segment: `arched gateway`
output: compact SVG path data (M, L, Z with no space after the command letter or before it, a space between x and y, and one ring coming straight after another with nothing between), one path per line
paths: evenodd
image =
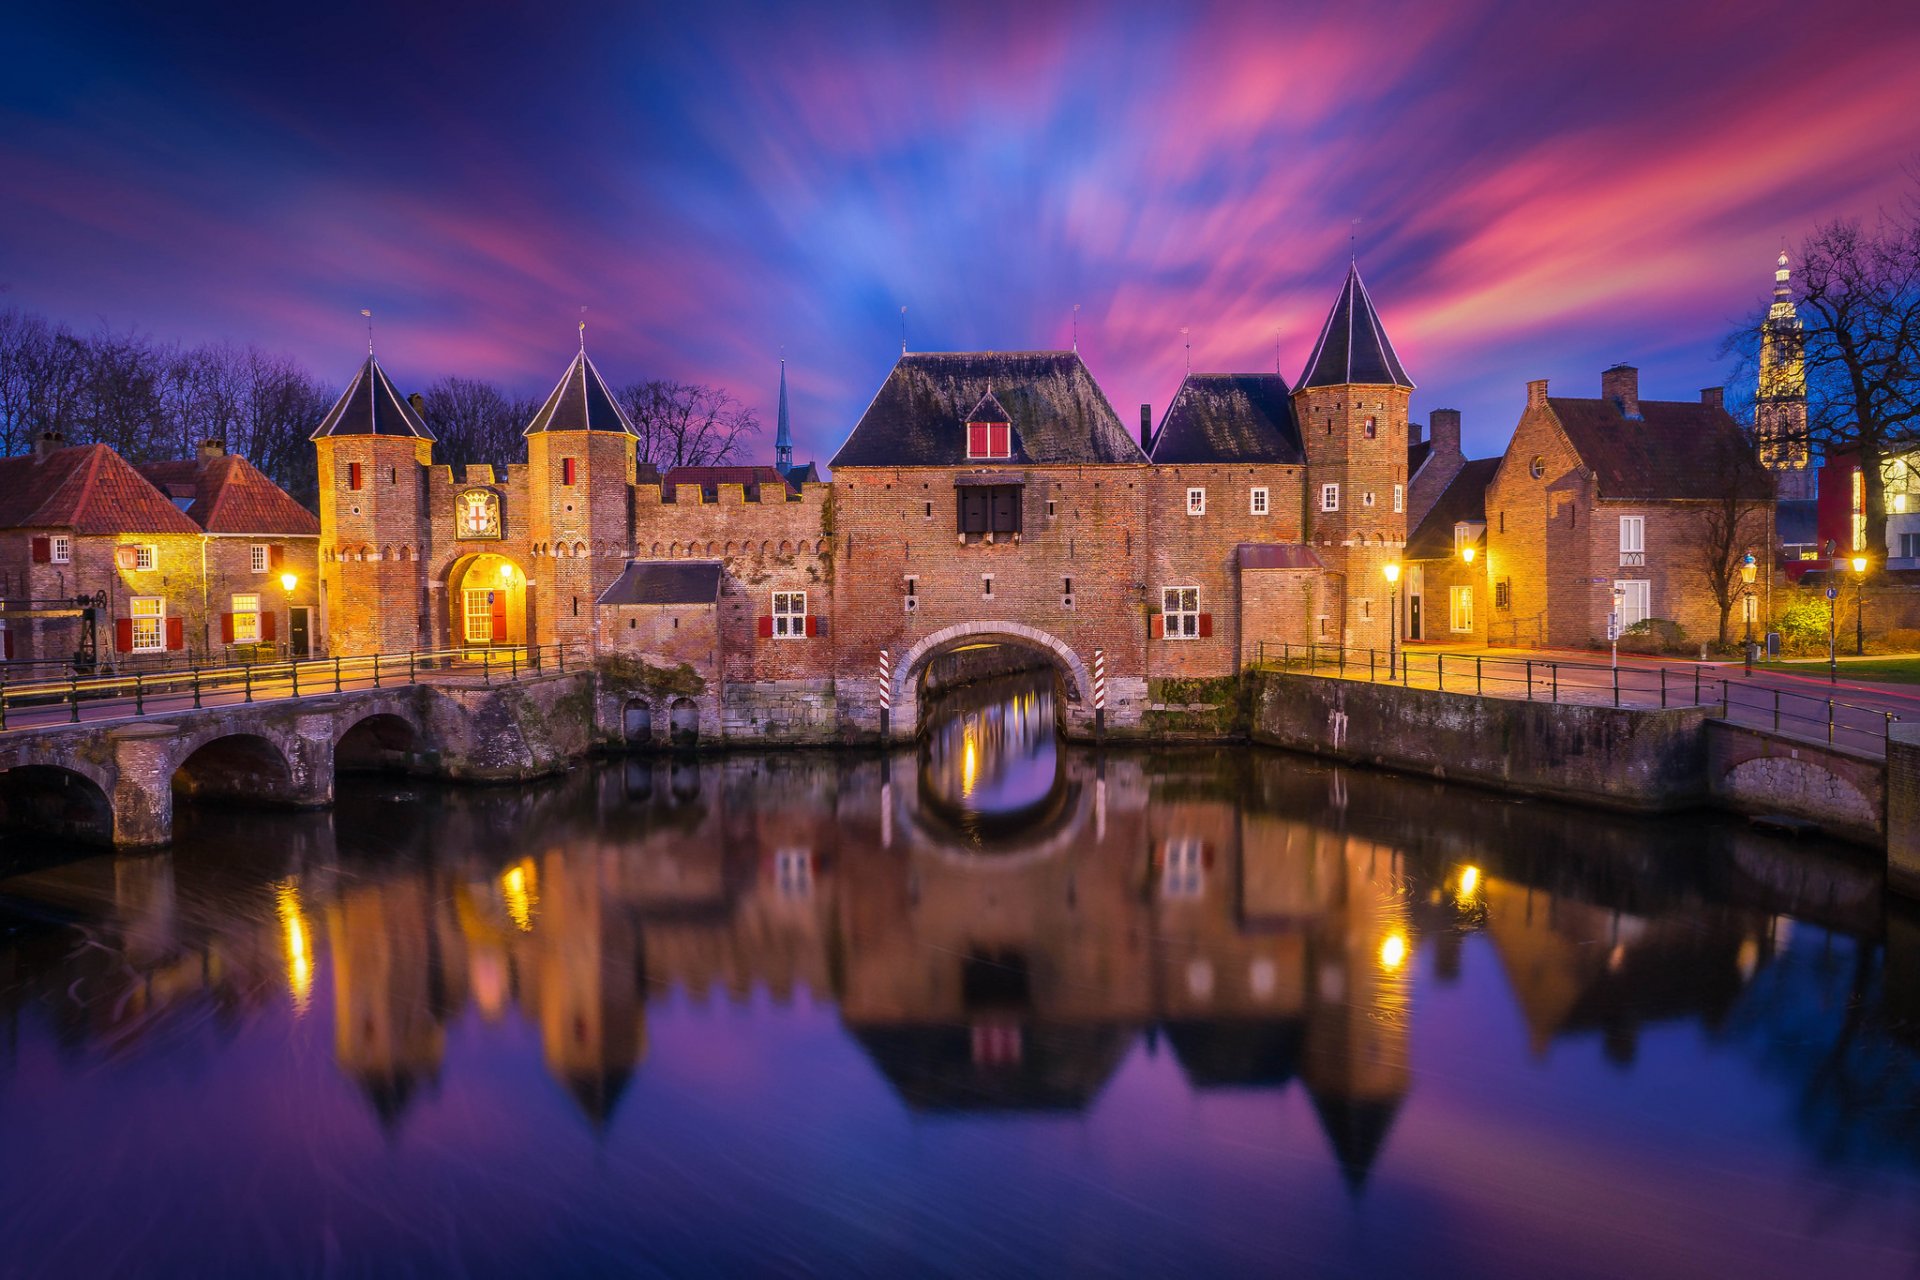
M943 628L919 640L893 663L891 696L892 732L897 737L911 737L918 733L920 678L927 664L937 656L968 643L996 643L1016 646L1040 653L1050 659L1065 681L1068 702L1090 709L1093 704L1093 690L1088 670L1078 655L1061 640L1036 628L1004 620L963 622Z

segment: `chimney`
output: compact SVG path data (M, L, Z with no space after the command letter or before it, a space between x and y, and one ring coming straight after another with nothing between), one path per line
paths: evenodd
M1457 454L1461 453L1461 412L1456 409L1435 409L1430 412L1430 430L1434 452Z
M424 417L425 404L423 394L416 392L409 395L408 400L415 413Z
M58 431L48 430L42 432L35 440L32 451L32 455L36 461L41 461L64 445L64 436Z
M1638 397L1638 371L1636 367L1622 363L1614 365L1602 373L1602 398L1616 403L1625 419L1639 421L1642 417Z
M1546 407L1548 398L1548 379L1532 380L1527 383L1527 405L1529 409Z
M199 459L204 462L225 456L226 449L224 440L216 438L208 438L201 443L199 450Z
M1701 403L1711 409L1724 410L1724 387L1711 387L1700 390Z
M1153 434L1150 403L1144 402L1140 405L1140 438L1142 451L1150 451L1152 443Z
M1407 425L1408 433L1408 444L1410 448L1419 445L1423 439L1423 426L1410 418Z

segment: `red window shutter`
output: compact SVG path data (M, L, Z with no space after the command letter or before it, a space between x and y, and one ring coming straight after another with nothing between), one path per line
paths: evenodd
M805 621L805 634L808 638L817 636L818 617L814 615L807 615Z
M989 455L995 457L1010 457L1010 427L1006 425L992 425L990 429L990 446Z
M772 638L774 633L774 621L771 615L763 615L758 618L758 637L765 639Z
M138 553L136 548L129 546L122 546L115 549L115 559L116 567L122 570L132 570L136 568L138 563Z
M184 649L184 620L177 617L166 618L166 648L171 651L178 651Z
M224 644L234 644L235 636L234 615L230 612L220 614L221 624L221 637Z
M563 459L563 474L562 481L563 485L571 486L575 484L575 459L570 457Z
M352 490L359 490L362 486L361 463L351 461L348 465L348 487Z
M34 563L49 563L51 559L51 541L49 537L32 537L31 544L31 555Z
M270 570L278 570L282 567L284 559L284 546L277 544L272 544L269 548L268 562Z
M1200 613L1199 618L1199 637L1204 638L1212 637L1213 627L1211 613Z
M1150 638L1157 639L1165 638L1165 620L1163 614L1155 613L1150 617Z
M276 639L276 627L277 615L271 611L265 611L260 614L260 636L263 641L272 641Z
M982 457L988 455L988 428L984 425L976 425L970 424L968 430L968 452L970 457Z
M128 653L132 651L133 645L133 622L131 618L121 618L116 620L115 635L115 647L117 652Z

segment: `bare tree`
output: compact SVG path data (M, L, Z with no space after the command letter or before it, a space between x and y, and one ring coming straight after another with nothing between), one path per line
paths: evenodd
M431 385L422 398L422 416L436 437L440 460L454 467L457 474L470 464L485 463L500 466L523 453L522 433L540 406L529 399L510 397L492 382L448 376Z
M50 324L44 317L12 307L0 313L0 446L9 454L26 450L40 433L54 430L75 438L81 434L80 416L89 379L87 346L63 327Z
M650 380L627 385L616 394L639 435L638 456L641 463L650 463L663 472L675 466L722 465L743 460L750 440L761 430L756 413L723 388L664 380Z
M1742 595L1742 565L1749 553L1755 557L1758 573L1771 573L1773 555L1770 519L1773 510L1774 480L1760 465L1751 438L1745 433L1728 439L1715 458L1716 493L1698 510L1694 549L1695 563L1718 608L1718 644L1728 644L1730 616Z

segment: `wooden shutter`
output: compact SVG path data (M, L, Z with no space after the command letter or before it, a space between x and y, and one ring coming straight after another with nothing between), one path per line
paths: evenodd
M990 440L990 455L999 458L1010 457L1010 426L1003 424L991 426L989 430Z
M270 570L281 570L284 560L284 547L279 544L271 544L269 548L268 564Z
M1021 528L1021 503L1022 489L1018 486L998 486L987 490L991 504L991 530L996 533L1020 532Z
M138 549L131 546L122 546L115 549L115 559L116 567L122 570L134 570L138 564Z
M184 649L184 620L178 617L170 617L165 621L166 648L171 651L178 651Z
M261 640L270 642L276 640L276 629L277 615L269 610L259 614L259 633Z
M348 462L348 486L350 490L358 490L362 488L361 466L360 462Z
M223 643L230 645L235 642L235 630L234 615L230 612L225 612L220 615L221 638Z
M489 601L491 606L490 631L490 641L495 644L504 643L506 639L506 591L497 590L489 593Z
M1150 638L1161 639L1165 637L1165 616L1159 613L1153 613L1150 618Z
M49 563L51 559L51 538L44 536L31 538L31 555L33 563Z
M1213 633L1213 625L1211 613L1200 613L1199 618L1199 638L1210 638Z
M985 425L975 424L969 424L968 431L968 453L970 457L978 458L988 456L988 429Z
M769 639L773 637L774 631L774 621L771 615L761 615L758 620L758 636L763 639Z
M815 615L808 615L805 619L805 634L808 638L817 636L818 617Z
M118 618L115 624L115 647L117 652L124 653L131 653L133 646L133 622L131 618Z
M568 457L563 460L562 469L563 473L562 480L563 485L571 486L575 484L575 459Z

